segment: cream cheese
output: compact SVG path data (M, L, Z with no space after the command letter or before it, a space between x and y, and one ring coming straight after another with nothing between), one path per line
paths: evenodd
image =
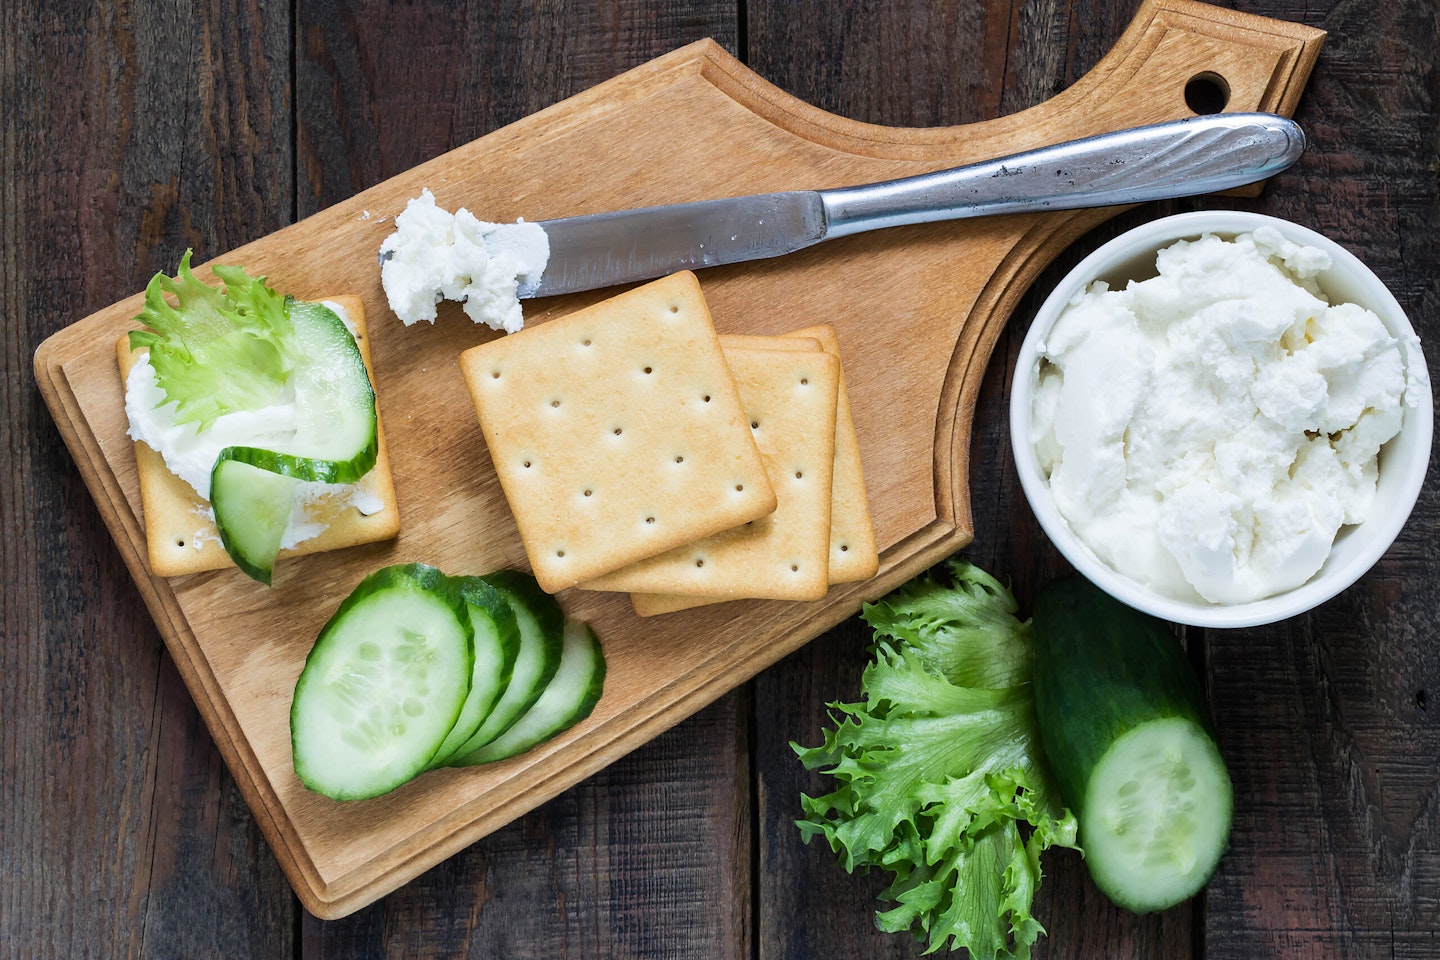
M1157 255L1158 275L1115 291L1098 281L1072 298L1045 340L1031 418L1035 450L1060 514L1097 556L1119 572L1177 599L1242 604L1299 586L1320 570L1341 528L1365 520L1375 495L1379 448L1401 428L1406 387L1419 346L1393 338L1376 315L1354 304L1329 305L1314 278L1330 265L1325 251L1294 244L1268 226L1229 241L1212 235L1171 245Z
M293 402L278 403L257 411L243 411L223 415L202 432L195 423L175 423L176 405L167 401L147 354L136 362L126 380L125 409L130 426L127 435L160 453L168 469L189 484L204 501L209 502L211 471L222 450L231 446L249 446L264 449L283 449L299 429L298 410ZM354 484L330 484L304 481L298 484L290 524L281 545L283 550L320 534L326 525L314 515L323 502L348 504L368 516L384 508L383 500ZM354 326L341 304L326 300L323 304L333 310L354 334ZM198 548L208 539L202 527L191 540ZM197 522L214 522L213 511L207 508Z
M421 320L434 323L437 303L445 299L461 302L466 315L474 321L511 334L523 328L523 316L517 293L522 285L537 285L549 259L549 241L543 229L533 223L498 224L481 221L463 207L452 214L437 205L433 194L426 188L395 219L396 230L381 244L381 280L391 309L407 326Z

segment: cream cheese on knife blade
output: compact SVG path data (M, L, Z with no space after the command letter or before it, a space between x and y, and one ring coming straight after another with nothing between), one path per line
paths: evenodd
M523 328L523 318L517 291L521 284L539 279L549 259L549 241L543 229L534 223L497 224L481 221L463 207L452 214L437 205L431 190L425 188L395 219L396 229L380 247L382 285L392 311L408 326L422 320L434 323L437 304L446 299L462 303L464 313L473 321L510 334Z

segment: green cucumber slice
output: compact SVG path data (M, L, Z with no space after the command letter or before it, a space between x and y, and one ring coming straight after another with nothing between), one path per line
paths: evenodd
M1118 738L1093 769L1083 806L1081 837L1087 865L1098 886L1122 906L1140 913L1163 909L1193 896L1213 873L1225 849L1232 819L1231 787L1223 761L1211 737L1193 720L1174 717L1152 721L1132 729Z
M297 681L290 715L295 772L308 789L338 800L364 799L391 791L425 769L456 722L468 693L473 667L473 631L466 603L455 584L434 568L419 563L385 567L361 581L321 631Z
M1033 685L1041 739L1062 797L1078 818L1080 844L1095 884L1115 903L1139 913L1167 909L1198 893L1217 865L1229 838L1233 805L1232 785L1219 751L1198 679L1178 642L1163 623L1126 606L1077 576L1052 583L1037 597L1033 619L1035 650Z
M451 756L446 765L455 766L469 765L468 756L501 735L533 705L557 671L561 658L565 620L563 612L555 599L541 589L532 577L515 571L497 571L482 578L502 593L509 602L515 614L520 636L520 649L509 684L480 727Z
M431 762L430 767L440 767L477 731L509 684L520 649L520 634L515 614L504 594L479 577L453 578L466 602L474 634L475 655L469 695L454 726Z
M305 361L296 364L289 375L300 420L295 436L279 450L240 446L226 448L224 457L302 480L330 483L355 483L374 466L379 451L375 396L359 347L340 317L323 304L287 300L298 351Z
M223 451L211 474L211 490L215 521L224 547L239 568L253 579L267 585L271 583L274 564L293 511L294 495L298 480L238 461L227 459Z
M588 624L572 621L565 625L563 649L559 667L539 698L513 725L491 742L466 756L465 764L487 763L512 757L548 740L589 716L602 694L606 666L600 643Z
M325 305L286 299L296 350L301 359L290 372L296 407L301 413L298 429L284 451L234 445L223 449L212 471L211 501L226 552L247 575L268 585L294 502L295 480L341 484L356 482L373 467L379 451L375 396L359 347L340 317ZM261 474L292 479L289 483L264 479Z

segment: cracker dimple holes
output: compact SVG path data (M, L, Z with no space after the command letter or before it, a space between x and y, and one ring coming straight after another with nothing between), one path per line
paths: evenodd
M798 573L800 568L798 564L791 563L790 569L792 573Z
M695 568L703 568L705 564L704 557L700 558L696 558L695 563Z
M501 370L498 368L492 368L490 371L490 375L492 379L500 379L502 374Z
M848 552L849 546L845 543L841 543L839 546L839 550L842 552Z
M648 516L644 518L645 524L650 525L654 525L656 522L656 516Z
M615 426L611 431L613 436L621 436L623 433L623 428L619 426Z
M752 430L758 430L760 425L758 419L751 419L750 426Z
M672 315L678 314L680 309L679 305L674 303L670 303L668 312Z
M799 470L794 471L794 478L798 480L803 479L803 471Z
M684 455L677 455L673 458L673 462L678 465L683 464L684 460Z
M805 386L809 384L809 380L808 377L801 377L799 381L800 385Z
M594 492L592 488L585 488L582 492L583 497L588 498L592 497Z
M555 398L548 403L551 408L559 408L561 405L561 399Z
M649 375L653 374L654 370L653 366L647 365L642 368L642 374Z

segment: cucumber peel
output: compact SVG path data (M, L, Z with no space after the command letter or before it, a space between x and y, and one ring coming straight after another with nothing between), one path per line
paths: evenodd
M535 702L500 735L466 757L466 763L489 763L515 756L554 737L589 715L601 696L606 665L598 640L588 624L571 621L565 624L562 654L556 671Z
M455 724L431 763L432 767L442 765L479 729L511 682L521 640L514 608L504 594L479 577L460 577L456 582L465 601L475 635L476 654L469 695Z
M421 772L438 750L462 709L473 668L473 632L464 600L455 584L434 568L420 563L383 568L362 581L340 606L321 631L296 684L291 713L292 745L295 771L307 788L338 800L364 799L388 792Z
M216 525L225 549L237 566L248 576L266 585L271 583L275 562L292 515L295 490L299 481L291 477L228 458L224 451L211 473L212 502Z
M212 469L211 500L226 551L246 574L268 585L286 524L275 530L276 518L291 516L297 484L263 480L225 463L242 464L259 471L303 481L342 484L358 482L373 467L378 456L378 429L374 390L357 343L343 321L329 307L282 296L237 266L215 265L213 269L224 289L203 283L192 273L188 249L174 278L158 273L147 286L144 307L136 319L147 328L130 332L131 349L147 348L158 386L175 409L174 420L206 431L227 414L252 413L291 403L297 412L295 434L276 450L238 444L224 448ZM254 483L223 483L218 490L212 480L221 473L232 478L250 476Z
M1044 748L1064 799L1076 813L1087 865L1098 888L1117 904L1140 914L1170 908L1196 894L1213 873L1227 845L1233 813L1233 791L1198 680L1179 643L1163 623L1126 606L1077 576L1052 583L1038 596L1033 617L1036 643L1035 698Z
M297 681L290 717L295 770L306 788L337 800L363 799L391 791L426 770L503 760L543 743L588 716L602 695L605 667L602 647L588 624L567 620L557 602L527 575L507 570L479 577L448 577L432 567L412 563L383 568L363 580L340 606L322 630ZM496 722L498 732L475 747L467 746L513 693L513 706ZM525 676L519 670L525 628L533 631L534 653L543 655Z
M558 669L561 660L565 620L563 612L552 596L545 593L531 577L511 571L498 571L483 578L506 598L514 610L520 635L520 646L510 682L487 716L471 736L455 750L446 763L453 766L466 766L481 762L473 756L486 745L503 734L530 709L546 689Z

